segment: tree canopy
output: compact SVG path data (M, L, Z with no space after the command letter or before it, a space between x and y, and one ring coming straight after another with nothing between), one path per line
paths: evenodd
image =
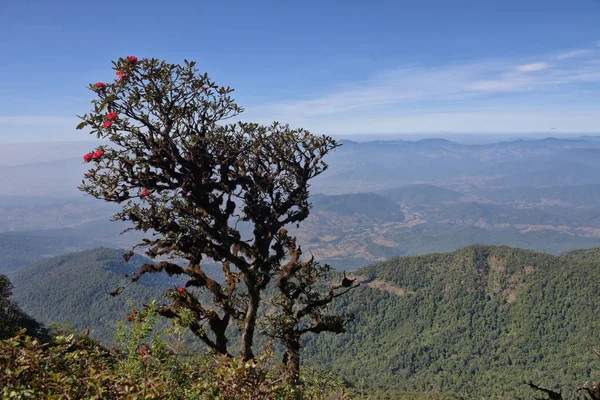
M199 74L194 62L177 65L154 59L144 59L130 56L113 63L118 79L112 83L99 82L89 86L96 95L91 112L82 116L79 128L89 127L98 138L108 139L113 146L100 146L83 157L92 166L79 189L97 198L121 204L122 208L113 218L132 223L132 229L151 232L152 236L138 244L151 259L165 256L187 260L187 267L170 260L144 264L132 281L147 273L164 272L170 275L187 275L186 285L166 292L171 301L159 309L160 315L178 319L184 309L192 314L190 328L198 338L217 353L229 355L227 327L236 321L242 334L240 354L244 360L254 357L252 348L262 293L275 276L279 282L296 282L296 292L292 301L303 306L294 311L296 320L303 320L300 331L341 331L347 318L328 316L324 310L332 300L350 287L339 284L320 292L313 288L315 281L302 278L307 273L323 277L329 268L319 266L313 259L301 260L302 251L285 226L299 224L309 216L309 181L327 169L324 156L340 145L329 136L319 136L275 122L268 126L244 122L227 122L244 111L231 98L232 89L215 83L205 74ZM209 259L221 265L227 281L220 283L208 277L202 269L202 259ZM208 290L215 299L211 305L201 303L195 293L196 288ZM239 227L250 223L252 235L243 238ZM290 300L289 284L280 285L281 294Z
M44 339L48 338L48 333L45 327L34 319L21 310L21 309L15 302L10 299L12 295L13 286L9 280L5 275L0 275L0 340L4 340L12 337L24 329L27 334L33 337Z

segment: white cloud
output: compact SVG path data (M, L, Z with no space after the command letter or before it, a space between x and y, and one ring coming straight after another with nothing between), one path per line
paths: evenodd
M417 102L481 98L489 95L505 93L559 91L570 84L600 81L600 68L593 63L579 63L575 65L561 63L551 66L547 63L517 64L504 61L455 65L444 65L433 67L404 66L397 69L379 73L368 79L347 84L335 91L302 100L295 100L246 108L254 115L270 115L282 120L291 115L302 115L306 116L340 114L348 112L362 112L366 109L392 105L405 106Z
M528 64L520 65L515 68L518 72L531 72L540 71L549 68L549 64L542 62L538 62L536 63L532 63Z
M491 80L476 81L470 84L466 85L466 89L470 90L474 92L511 92L516 91L524 87L529 81L528 79L521 77L510 76L506 76L499 79Z
M522 104L512 106L507 104L500 107L475 107L464 109L446 110L442 109L398 111L394 113L346 114L342 119L331 116L296 117L292 116L287 121L293 126L301 126L315 133L322 133L336 135L351 135L375 133L380 134L433 134L441 132L462 133L532 133L547 132L552 127L558 133L600 133L600 118L596 109L566 109L562 107L528 107Z
M540 131L552 126L565 130L596 132L600 129L600 114L596 109L586 109L586 104L574 104L586 89L588 99L600 93L600 55L574 60L575 57L600 53L587 49L580 49L544 55L534 55L528 59L500 59L457 64L423 65L403 65L376 73L361 80L347 82L333 90L315 93L312 97L279 102L248 105L241 119L267 123L277 120L325 133L360 133L437 132L441 130L463 132L515 132ZM92 137L84 132L75 130L78 118L10 116L0 116L0 141L73 140L84 140ZM600 99L595 106L600 107Z
M584 62L571 60L578 55L572 51L535 57L540 61L529 63L519 60L496 60L432 66L407 65L381 72L361 81L349 82L335 90L309 98L248 107L243 119L256 120L265 123L276 120L329 133L401 132L452 130L466 132L504 131L519 132L534 130L540 131L552 126L596 133L600 128L600 112L565 111L584 89L596 90L594 84L600 84L600 59L586 58ZM500 95L512 95L514 99L523 100L522 105L510 104L502 111L495 110ZM546 113L544 109L523 113L523 109L538 105L542 107L550 98L554 103L551 113ZM484 112L472 112L473 105L491 106ZM417 115L408 110L423 109Z
M568 51L560 53L555 57L557 60L562 60L579 57L592 53L594 51L591 49L578 49L576 50Z

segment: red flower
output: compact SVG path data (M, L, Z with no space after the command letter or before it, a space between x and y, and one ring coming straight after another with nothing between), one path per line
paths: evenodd
M86 177L88 178L92 176L92 174L90 173L86 173L85 176Z
M104 121L103 127L106 129L110 128L112 126L112 122L108 121L106 121L105 123Z
M142 191L141 196L143 197L147 196L151 194L151 191L147 189L146 189Z
M84 155L83 159L85 162L89 162L92 159L93 155L92 153L88 153Z
M186 291L185 287L181 286L178 288L178 290L180 293L184 293Z
M126 59L127 62L132 63L136 63L138 60L139 59L135 56L128 56Z
M105 83L101 82L97 82L95 85L97 89L101 89L102 90L106 89L107 85Z
M113 112L111 112L107 114L107 119L110 121L115 120L113 119L117 119L118 116L117 113Z
M92 154L92 159L96 160L101 158L104 154L104 151L101 149L99 149Z
M120 83L124 79L125 73L124 71L119 71L115 74L118 76L119 76L118 82Z
M204 86L203 85L200 89L202 90L200 91L205 91L208 89Z

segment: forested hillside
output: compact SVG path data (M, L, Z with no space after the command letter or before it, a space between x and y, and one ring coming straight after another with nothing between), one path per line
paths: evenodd
M562 386L566 391L589 380L600 380L600 362L588 351L587 344L597 344L600 324L596 318L600 285L593 277L600 266L600 250L580 250L558 256L505 247L471 246L452 253L395 258L355 271L362 286L334 304L335 311L356 313L356 320L346 335L327 334L307 340L303 349L306 364L336 369L351 385L389 392L440 393L451 398L531 398L531 389L522 384L522 380L531 380L547 387ZM125 283L123 275L135 270L144 259L136 256L128 265L123 263L120 250L101 248L48 259L22 269L13 276L15 298L25 311L42 322L68 322L80 328L90 328L92 336L108 341L114 337L114 321L122 320L127 310L126 299L133 299L137 305L160 296L159 287L171 287L178 284L159 275L151 276L152 280L129 286L122 295L113 298L106 293Z
M356 314L356 323L347 335L327 335L308 341L304 349L307 363L332 366L355 385L367 385L404 392L439 392L449 394L451 398L531 398L531 390L521 383L528 379L551 388L560 385L566 390L600 378L600 363L585 344L598 344L600 323L597 318L600 285L594 277L600 267L600 251L596 249L567 253L559 257L546 254L505 247L472 246L452 253L397 258L361 269L356 273L364 279L363 286L342 302L338 309Z
M138 307L155 299L160 300L164 288L174 287L176 282L161 274L146 276L136 283L127 287L121 295L113 297L109 293L126 284L128 280L125 275L136 271L142 263L150 261L142 257L136 255L126 264L122 256L124 250L99 248L91 250L78 252L46 259L21 269L10 277L14 287L14 299L23 309L37 320L46 324L53 323L68 324L80 329L90 328L90 336L109 343L114 339L116 322L122 320L133 305Z

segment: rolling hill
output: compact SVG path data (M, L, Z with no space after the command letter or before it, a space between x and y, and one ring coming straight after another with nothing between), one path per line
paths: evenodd
M472 246L450 253L396 258L360 269L355 273L363 282L362 286L336 306L336 311L356 313L356 323L347 335L331 335L312 338L305 343L304 352L308 364L323 365L336 369L351 382L399 392L443 392L450 398L497 398L510 399L531 398L531 393L522 380L532 380L545 387L561 387L572 390L586 381L600 379L600 362L586 347L587 342L597 344L600 324L597 318L600 284L593 277L600 267L600 249L575 251L558 256L505 247Z
M166 275L151 275L142 277L137 284L128 286L121 295L113 297L107 294L128 282L124 275L136 272L140 265L150 260L135 255L127 264L122 260L123 250L103 248L89 250L48 258L20 269L10 276L14 286L13 299L34 318L43 323L67 323L79 329L89 328L91 336L109 343L114 338L116 321L122 320L130 309L129 302L138 307L155 299L160 300L164 289L176 286L176 280L167 278Z
M355 313L356 319L346 335L328 334L307 338L303 350L305 363L338 370L351 385L400 393L442 393L444 398L487 398L520 399L530 398L531 390L521 383L525 378L547 387L562 386L566 391L590 379L600 380L600 362L587 350L586 343L597 344L600 324L597 318L600 284L594 277L600 266L600 249L573 251L559 256L506 247L471 246L454 252L411 257L398 257L357 270L354 275L362 282L360 287L333 303L334 311ZM130 264L122 264L120 250L100 248L47 259L18 271L14 276L14 298L26 312L42 322L68 322L79 328L91 328L92 334L107 341L112 337L115 322L124 316L128 297L139 303L158 297L163 288L177 285L163 276L153 276L151 280L130 286L122 295L112 298L105 293L123 282L123 276L144 260L136 256Z

